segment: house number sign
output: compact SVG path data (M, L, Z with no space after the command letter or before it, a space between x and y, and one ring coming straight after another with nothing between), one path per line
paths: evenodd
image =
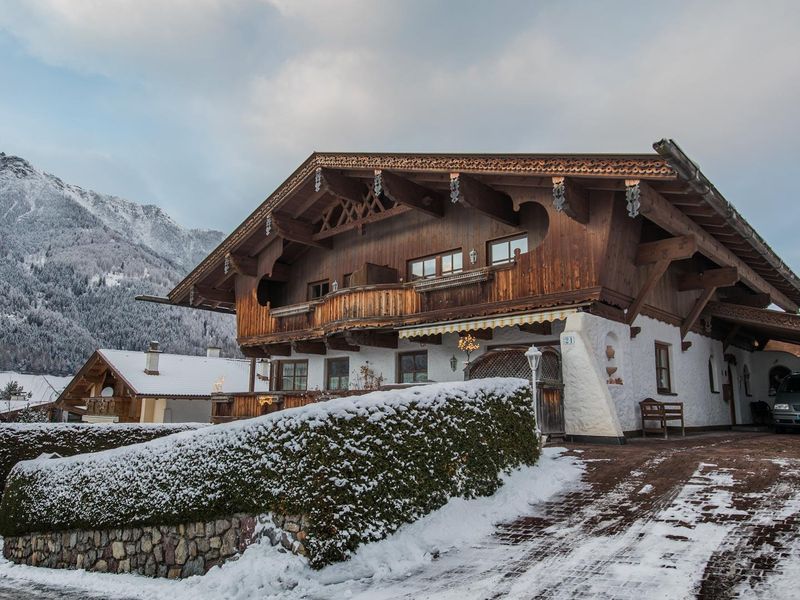
M575 343L575 336L572 334L564 334L561 338L561 344L564 345L574 345Z

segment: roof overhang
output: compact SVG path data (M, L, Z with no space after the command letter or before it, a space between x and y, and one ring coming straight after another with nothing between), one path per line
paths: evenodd
M793 343L800 343L800 315L781 311L757 308L722 302L709 302L702 313L706 316L718 319L739 327L751 334L756 340L774 340Z

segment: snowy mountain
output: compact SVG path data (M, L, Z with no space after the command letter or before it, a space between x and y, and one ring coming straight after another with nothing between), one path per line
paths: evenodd
M37 169L21 158L0 153L0 369L52 374L74 373L96 347L140 350L152 339L158 339L166 352L201 354L209 344L220 345L228 356L235 353L234 321L228 316L137 302L133 297L138 294L163 295L222 240L222 232L182 228L158 207L141 205L119 198L85 190Z

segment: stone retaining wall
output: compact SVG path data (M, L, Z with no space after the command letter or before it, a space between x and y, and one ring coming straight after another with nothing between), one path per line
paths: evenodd
M307 535L308 522L305 516L253 516L238 514L234 516L211 521L165 526L148 526L99 530L75 530L35 533L5 538L3 553L8 560L20 564L52 568L83 569L89 571L119 573L135 573L153 577L182 578L205 573L214 566L236 558L247 546L266 536L273 545L280 545L287 550L302 555L306 554L304 543Z

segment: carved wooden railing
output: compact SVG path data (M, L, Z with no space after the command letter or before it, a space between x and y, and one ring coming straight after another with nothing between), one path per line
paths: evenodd
M550 296L556 299L562 293L568 295L576 290L596 284L594 279L586 274L575 274L560 265L532 268L542 262L535 252L520 255L516 261L509 264L467 271L460 275L415 282L361 286L341 289L317 301L273 309L259 305L255 293L237 295L237 326L240 343L285 334L313 332L318 335L330 334L340 329L356 327L395 327L409 322L419 322L429 312L434 319L450 319L450 313L460 317L458 308L472 307L490 314L492 305L507 307L519 300ZM302 307L302 312L293 311L292 306Z

